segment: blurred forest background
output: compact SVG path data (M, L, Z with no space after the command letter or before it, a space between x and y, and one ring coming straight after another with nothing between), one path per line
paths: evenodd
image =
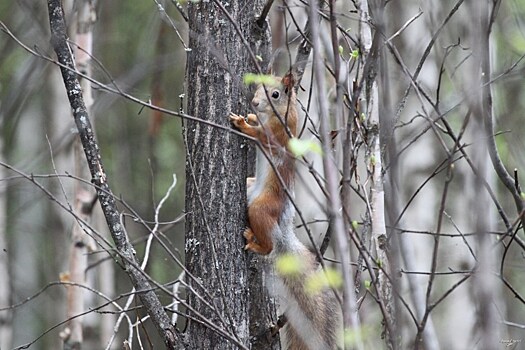
M487 136L468 98L481 77L473 62L479 37L473 23L479 1L440 1L386 0L378 73L381 146L383 161L387 230L392 250L392 268L396 291L407 303L397 302L397 328L402 348L412 348L417 330L406 308L417 310L418 295L424 299L430 279L433 284L431 300L444 300L431 311L427 327L434 330L441 349L480 349L484 317L479 308L481 285L469 278L479 262L478 234L489 236L489 266L495 310L490 320L501 348L525 348L525 238L513 196L497 177L486 149ZM53 57L46 4L42 1L0 0L0 125L0 349L9 349L31 343L30 349L56 349L63 346L60 336L67 318L66 287L58 281L67 281L74 218L67 210L74 205L76 178L75 141L77 134L58 66L37 56ZM184 260L184 226L185 152L180 118L159 113L93 83L91 114L112 192L116 195L129 238L142 259L151 227L160 222L160 230L176 256ZM146 102L175 111L184 108L186 87L192 81L185 81L188 27L177 6L186 9L192 1L93 1L95 17L93 27L93 58L89 64L91 77ZM518 0L488 2L496 15L490 38L490 76L496 144L502 161L513 178L516 170L521 187L525 189L525 2ZM86 315L83 319L85 349L119 348L130 332L125 324L114 330L118 314L88 311L106 302L96 290L123 305L132 286L118 264L99 245L89 242L86 278L91 290L84 293ZM330 34L320 36L327 67L339 58L347 87L352 85L353 72L362 52L349 37L359 38L359 1L335 2L339 29L350 36L340 35L338 58L331 49ZM305 163L300 162L295 201L319 244L327 230L326 200ZM300 40L291 13L301 29L307 20L306 2L276 0L270 13L273 47L295 55ZM355 152L355 172L350 214L363 235L367 227L369 203L362 199L366 191L368 155L362 149ZM385 344L380 338L382 317L373 298L364 296L359 307L366 349L381 349ZM146 273L160 284L176 281L181 271L167 251L153 242ZM318 107L311 86L311 62L306 69L299 98L303 113L308 108L311 119L302 138L315 140ZM459 152L441 120L463 136ZM312 152L306 156L319 174L323 174L321 156ZM104 237L108 237L104 222L96 212L91 224ZM331 103L336 99L336 87L329 73L326 93ZM156 215L157 208L175 179L177 183ZM493 193L492 199L472 168L483 177ZM365 295L368 276L363 273L358 282ZM333 118L332 129L343 130L344 122ZM407 74L412 74L420 89L415 89ZM66 9L81 2L63 1ZM325 19L320 30L330 33ZM331 249L326 256L336 259ZM89 183L89 176L78 175ZM432 104L421 92L426 91Z

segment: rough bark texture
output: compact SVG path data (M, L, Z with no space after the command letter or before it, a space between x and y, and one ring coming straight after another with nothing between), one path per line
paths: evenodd
M187 328L188 347L194 349L236 349L242 344L253 349L271 349L279 346L278 339L266 336L271 323L276 322L275 306L263 284L263 265L259 258L243 252L244 240L242 233L246 225L246 178L248 165L246 160L247 142L239 136L189 120L185 126L184 138L187 143L186 181L186 257L188 270L198 279L204 288L199 287L195 281L188 280L195 292L201 295L218 310L219 316L193 293L188 295L188 302L202 317L193 312L189 314L199 319L205 318L231 335L236 341L227 338L199 322L190 321ZM242 79L244 73L256 71L254 62L238 31L245 37L255 55L261 56L267 62L269 58L269 37L267 29L256 28L255 20L264 4L259 0L244 2L234 1L220 3L211 1L207 2L189 3L189 48L187 68L188 114L219 124L229 125L227 117L230 112L246 114L250 97ZM211 301L205 294L205 290L211 294Z

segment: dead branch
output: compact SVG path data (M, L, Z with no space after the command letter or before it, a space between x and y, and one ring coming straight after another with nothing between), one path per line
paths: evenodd
M67 41L66 29L61 1L55 0L48 0L48 8L50 27L52 35L51 40L59 62L70 69L61 68L61 70L68 96L92 178L93 183L97 186L97 193L111 234L132 283L137 290L140 298L167 348L172 349L181 349L182 345L169 318L157 296L152 289L150 283L143 273L137 267L138 263L134 251L120 222L120 217L105 174L97 142L94 135L86 108L83 100L82 91L77 77L74 73L74 65L70 47Z

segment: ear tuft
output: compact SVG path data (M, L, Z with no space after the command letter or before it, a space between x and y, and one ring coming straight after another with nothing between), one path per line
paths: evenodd
M283 76L282 81L283 86L285 86L286 90L289 91L293 90L293 89L295 85L295 78L293 72L290 70L287 74Z

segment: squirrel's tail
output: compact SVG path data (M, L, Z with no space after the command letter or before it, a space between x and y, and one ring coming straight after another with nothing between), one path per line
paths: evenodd
M276 266L277 274L273 286L286 315L287 321L285 328L286 350L337 350L338 334L340 330L340 307L333 290L327 287L321 290L311 290L307 286L308 281L317 278L316 274L321 274L318 278L324 278L314 253L310 252L296 237L293 224L294 210L290 203L283 212L278 225L272 233L273 249L271 256ZM280 263L287 264L286 257L291 257L290 263L296 265L292 272L280 271L279 267Z
M326 288L320 291L312 291L307 288L306 281L320 271L313 253L303 246L303 250L291 252L292 256L298 256L298 263L301 264L300 272L296 273L279 275L276 287L287 319L285 328L286 350L337 350L339 323L339 306L332 289Z

